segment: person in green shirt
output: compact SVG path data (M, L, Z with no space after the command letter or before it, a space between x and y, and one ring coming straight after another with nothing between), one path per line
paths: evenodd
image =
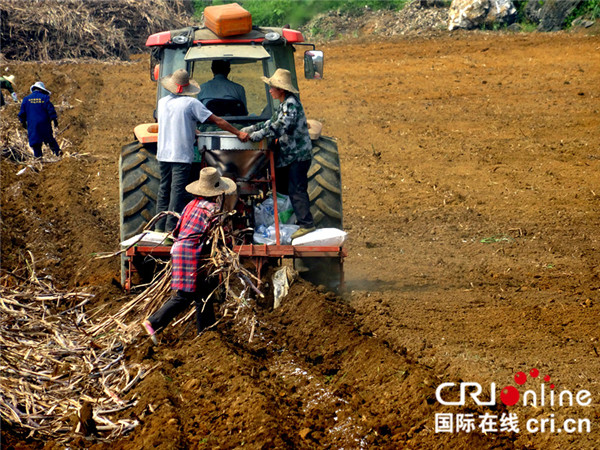
M0 91L5 89L9 92L15 103L19 102L18 101L17 95L14 89L15 85L14 80L14 75L9 75L0 77ZM2 94L0 92L0 106L4 106L6 103Z
M310 208L310 202L308 194L308 171L310 167L312 158L312 145L309 134L306 116L303 108L298 98L298 90L293 86L290 71L281 68L276 70L271 78L262 77L263 81L270 87L269 92L273 98L280 101L278 108L273 118L241 130L250 133L250 140L257 142L265 138L278 139L279 147L276 156L276 175L278 179L287 178L288 182L288 192L297 221L300 228L290 237L294 239L316 230Z

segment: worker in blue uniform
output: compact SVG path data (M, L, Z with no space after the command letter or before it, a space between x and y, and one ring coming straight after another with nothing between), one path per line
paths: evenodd
M18 117L22 125L27 128L29 144L33 151L35 158L41 158L42 154L42 144L47 144L55 155L60 156L62 152L53 134L52 123L54 123L54 127L58 129L58 123L56 110L50 100L50 96L51 92L46 88L43 82L39 81L30 87L31 94L27 96L23 99Z

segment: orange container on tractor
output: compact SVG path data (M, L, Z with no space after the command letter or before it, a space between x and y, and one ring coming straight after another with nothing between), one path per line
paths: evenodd
M227 5L209 6L204 9L204 22L206 27L215 33L218 37L224 37L249 33L252 28L252 23L251 14L237 3L232 3Z

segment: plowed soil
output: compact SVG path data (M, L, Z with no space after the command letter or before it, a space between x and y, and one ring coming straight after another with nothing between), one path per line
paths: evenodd
M142 335L129 359L159 366L134 390L139 405L122 414L141 417L141 426L115 443L79 438L74 447L137 449L148 448L596 448L600 439L600 232L600 37L578 34L508 34L467 32L413 38L333 42L320 46L327 56L323 80L299 82L308 117L324 122L324 134L337 137L342 165L345 228L349 234L345 293L340 297L298 280L280 310L262 309L254 341L248 344L248 327L226 324L195 339L181 330L165 333L159 346L152 348ZM130 141L135 124L152 121L155 96L145 56L128 63L71 62L7 64L18 81L20 99L35 80L42 79L52 92L64 137L78 156L44 164L42 170L16 175L21 166L2 160L2 267L10 271L19 265L28 249L35 257L38 276L50 275L61 288L92 290L97 300L116 308L126 299L114 280L119 279L119 261L91 261L92 253L116 250L118 243L118 159L120 147ZM555 392L588 390L592 405L503 406L499 391L505 386L517 386L513 375L536 368L541 374L518 389L539 389L542 376L549 376ZM487 396L496 392L494 406L476 406L470 398L464 406L443 406L435 396L438 385L462 382L479 382ZM437 413L474 414L475 430L436 432ZM481 430L479 415L517 413L519 431ZM15 429L2 428L6 448L61 447L54 442L25 441ZM571 434L562 423L570 418L585 426ZM12 120L19 108L11 103L1 113ZM458 400L458 389L443 395L444 399ZM538 427L543 418L548 420L544 432ZM531 419L539 431L526 427Z

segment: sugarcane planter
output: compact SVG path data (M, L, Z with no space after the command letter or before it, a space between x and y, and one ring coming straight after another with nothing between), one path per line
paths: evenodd
M323 78L323 52L315 50L315 45L305 43L302 33L291 29L253 26L247 12L226 4L205 9L206 26L167 31L151 35L145 44L151 49L150 76L154 82L183 68L201 85L214 77L211 69L213 60L226 61L230 68L228 79L242 85L245 91L245 104L240 106L229 99L203 99L201 91L198 98L215 114L222 117L239 129L270 119L280 103L271 97L262 76L271 77L278 68L290 70L293 86L298 86L294 55L298 48L307 46L303 59L305 78L315 80ZM197 179L199 171L204 166L216 167L221 174L237 181L239 197L232 220L237 232L233 249L242 257L252 260L259 275L268 261L289 258L302 261L302 276L310 281L338 291L343 285L343 260L346 254L341 245L292 245L281 242L280 227L287 227L280 220L277 197L277 182L274 167L274 155L278 142L269 140L258 143L243 143L231 134L217 131L214 125L199 124L196 157L190 181ZM135 141L122 148L119 167L120 177L120 214L121 242L142 232L155 215L160 173L156 155L158 131L157 123L144 123L134 128ZM311 211L317 231L325 229L343 229L342 208L342 189L337 140L321 135L321 123L309 119L309 131L313 149L312 162L308 174L308 191ZM123 255L122 285L131 290L134 272L145 276L151 273L153 257L159 261L169 258L169 246L136 244ZM274 233L267 245L257 245L254 209L271 196L273 203ZM169 93L157 82L156 101Z
M292 259L295 266L300 265L304 271L302 275L306 278L334 290L341 290L344 284L343 271L343 261L347 253L340 244L324 245L299 245L283 244L278 201L273 201L273 223L271 227L275 230L271 245L253 243L256 226L254 214L255 206L261 204L267 197L278 198L276 174L274 160L274 152L268 148L266 141L241 143L234 135L224 132L208 132L198 134L198 143L204 164L217 168L223 175L235 180L238 187L238 196L231 219L231 224L236 238L232 248L243 259L248 259L253 262L256 272L256 276L260 279L265 265L284 258ZM145 243L143 240L125 250L125 289L130 290L133 286L133 279L139 268L145 272L158 261L166 261L170 256L171 245Z

